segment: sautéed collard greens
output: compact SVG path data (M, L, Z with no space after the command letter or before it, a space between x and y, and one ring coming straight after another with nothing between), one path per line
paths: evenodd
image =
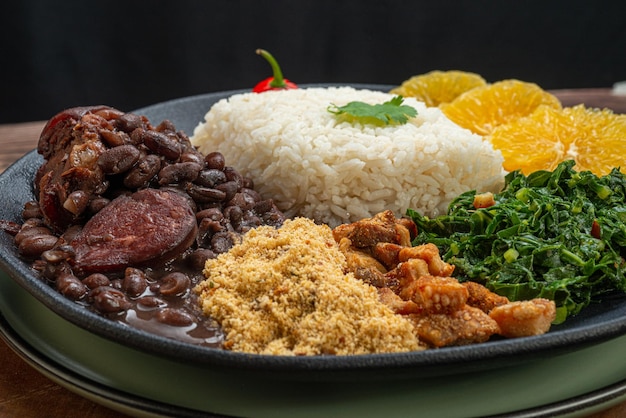
M626 176L617 169L601 178L590 172L573 171L574 161L564 161L553 171L537 171L527 176L516 170L506 175L504 191L495 195L495 204L485 208L474 208L475 190L460 195L451 203L447 214L430 219L409 208L408 214L417 224L419 233L412 244L431 242L439 247L444 259L455 266L455 276L462 281L475 281L512 300L520 300L541 297L555 300L557 307L557 323L578 312L592 301L598 301L604 295L617 291L626 291L626 264L623 258L626 245Z

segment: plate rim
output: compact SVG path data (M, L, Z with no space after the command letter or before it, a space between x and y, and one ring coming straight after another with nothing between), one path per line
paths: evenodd
M173 405L131 394L91 379L76 372L48 357L28 342L12 327L0 309L0 339L19 357L29 366L64 388L95 403L125 414L136 414L147 417L176 416L187 418L209 417L214 418L229 418L230 416ZM612 384L566 399L529 408L496 415L489 415L484 418L521 418L576 417L586 414L606 410L626 400L626 378Z

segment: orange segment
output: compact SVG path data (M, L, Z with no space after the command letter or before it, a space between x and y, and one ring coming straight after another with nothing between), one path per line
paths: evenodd
M545 91L535 84L512 79L500 81L486 86L477 87L462 94L450 103L439 106L446 116L459 125L481 135L486 135L492 132L496 127L532 113L539 105L546 105L556 109L561 107L560 101L553 95Z
M432 107L438 106L442 103L447 103L452 101L461 94L476 87L486 85L486 81L479 75L474 73L455 70L445 71L440 71L436 70L423 74L414 76L405 81L398 87L390 91L390 93L407 97L412 97L424 102L427 106Z
M573 107L558 109L547 106L540 106L532 114L496 128L486 139L490 141L496 149L501 150L504 158L504 168L509 171L520 169L525 174L544 169L552 170L562 161L572 159L576 162L575 169L579 171L589 170L597 175L606 175L615 167L626 167L626 115L616 114L611 111L587 108L583 104Z

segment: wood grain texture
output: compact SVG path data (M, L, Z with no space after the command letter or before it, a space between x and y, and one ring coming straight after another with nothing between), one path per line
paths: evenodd
M37 121L33 122L14 124L0 125L0 172L4 171L7 167L30 151L36 148L39 135L46 122Z

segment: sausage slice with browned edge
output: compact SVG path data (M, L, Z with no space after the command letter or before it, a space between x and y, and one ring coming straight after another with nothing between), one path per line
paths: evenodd
M165 263L177 257L192 244L197 233L197 222L188 198L177 192L155 189L144 189L133 194L118 197L90 219L71 243L75 251L74 268L88 274L96 272L104 273L118 271L128 266L142 266Z

